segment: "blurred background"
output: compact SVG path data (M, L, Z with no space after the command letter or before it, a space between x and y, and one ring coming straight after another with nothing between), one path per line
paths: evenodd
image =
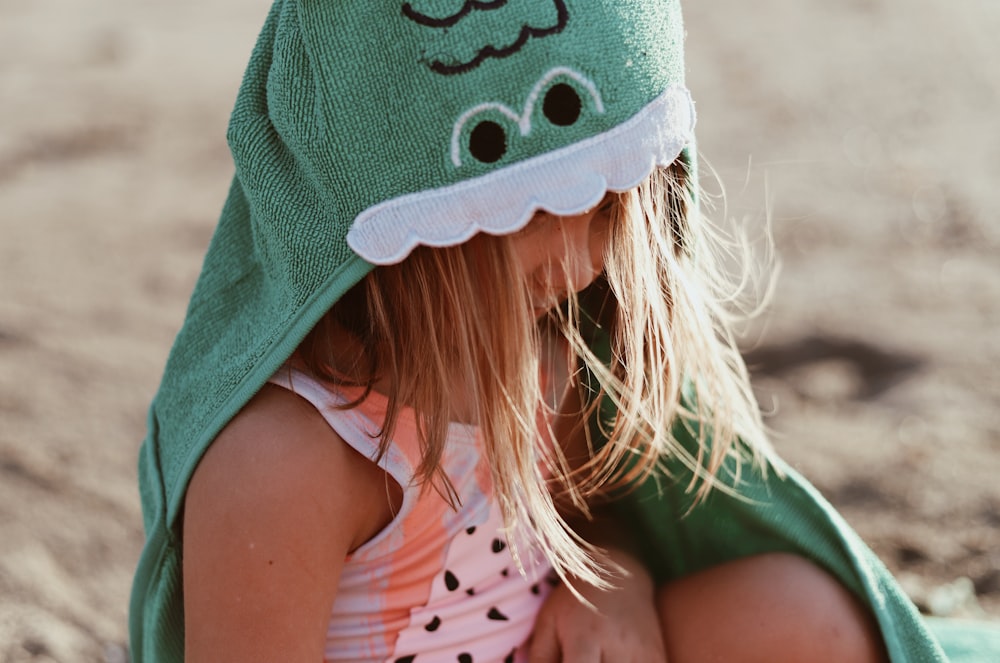
M819 0L701 0L686 2L689 39L689 84L698 103L700 151L717 176L704 182L717 201L716 218L733 218L758 235L769 218L781 269L769 311L746 330L747 355L778 449L838 506L926 612L1000 619L1000 224L1000 135L1000 5L990 0L850 0L836 4ZM134 468L148 407L233 171L223 136L243 67L268 7L267 0L89 0L0 1L0 661L125 661L127 596L143 537Z

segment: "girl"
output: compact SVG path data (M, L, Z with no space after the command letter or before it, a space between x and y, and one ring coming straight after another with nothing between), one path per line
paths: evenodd
M682 26L677 0L325 2L277 0L255 48L233 115L229 134L237 175L154 404L139 460L147 540L134 585L131 615L133 657L141 661L822 661L935 660L939 653L877 563L799 480L777 478L777 498L759 490L771 455L721 301L717 239L697 212L692 103L683 83ZM915 634L916 648L902 646L900 633Z

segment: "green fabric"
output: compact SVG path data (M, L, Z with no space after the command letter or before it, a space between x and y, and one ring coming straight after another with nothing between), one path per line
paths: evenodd
M926 623L947 654L951 663L994 663L1000 660L1000 624L992 622L944 618L927 618Z
M375 265L402 260L415 244L452 245L478 232L507 233L522 227L539 208L566 215L582 212L600 201L608 190L627 190L680 155L694 171L694 108L684 84L683 33L679 0L412 0L408 2L276 0L254 48L232 115L228 134L236 175L148 418L148 433L139 453L139 478L147 540L134 580L130 609L131 652L135 663L183 660L180 517L190 476L212 440L290 355L322 315Z

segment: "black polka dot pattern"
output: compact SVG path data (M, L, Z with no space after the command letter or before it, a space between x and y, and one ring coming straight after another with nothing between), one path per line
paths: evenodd
M410 624L397 642L394 663L415 663L435 661L459 663L474 663L478 660L514 663L521 652L513 644L521 641L530 625L525 619L526 606L536 605L549 591L544 575L528 568L524 579L514 565L511 556L512 542L506 537L498 517L481 521L467 522L452 530L454 538L432 585L430 598L423 607L412 612ZM499 651L485 641L480 645L474 635L480 633L500 643L504 633L511 637ZM456 602L466 606L456 610Z
M509 618L501 612L495 607L492 607L487 614L487 618L490 620L499 621L508 621Z

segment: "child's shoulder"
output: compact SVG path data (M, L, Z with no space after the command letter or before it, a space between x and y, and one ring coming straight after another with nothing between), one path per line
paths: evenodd
M186 648L198 660L301 660L322 648L322 630L315 627L329 619L329 610L336 596L341 570L348 553L381 528L380 511L388 509L382 471L343 442L310 405L291 392L276 386L265 386L221 432L202 459L188 488L183 523L183 563Z
M222 509L238 516L242 527L257 523L267 528L267 518L275 517L293 521L314 517L327 524L337 523L339 531L334 536L344 538L349 550L353 550L381 529L391 518L393 506L386 498L385 472L347 444L310 403L289 390L268 384L252 399L220 433L198 465L189 488L185 508ZM311 523L301 522L300 526L309 527Z

